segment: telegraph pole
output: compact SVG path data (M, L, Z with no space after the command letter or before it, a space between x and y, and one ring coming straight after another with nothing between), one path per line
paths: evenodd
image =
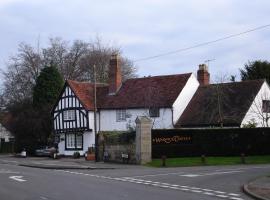
M97 103L96 92L97 94L96 89L96 67L95 65L93 66L94 70L94 125L95 141L95 161L98 162L99 160L98 155L99 157L98 148L98 140L97 125L97 119L96 115L97 109Z

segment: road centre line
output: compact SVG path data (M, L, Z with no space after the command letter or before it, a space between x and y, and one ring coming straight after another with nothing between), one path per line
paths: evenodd
M261 169L270 168L269 166L262 166L258 167L254 166L256 167L246 167L230 168L226 168L215 170L216 171L212 173L214 173L226 171L241 171L241 172L243 171L255 169ZM171 173L167 173L153 174L151 174L141 175L129 177L122 177L125 178L135 178L152 177L159 176L176 175L185 174L185 172L175 172ZM201 174L203 173L199 173L197 174Z
M208 173L204 173L192 174L188 174L178 175L180 176L193 178L194 177L208 176L213 175L220 175L224 174L237 173L244 172L239 170L237 171L223 171Z
M122 177L125 178L136 178L147 177L162 176L173 175L182 174L185 172L176 172L174 173L167 173L153 174L143 175L128 177Z
M159 182L155 182L147 180L138 179L125 177L126 178L117 178L95 175L91 174L87 174L78 172L74 172L65 170L55 170L58 171L72 174L89 176L98 178L107 179L118 181L128 182L133 183L147 185L156 187L172 189L177 190L194 193L217 197L221 198L225 199L224 198L232 200L243 200L240 196L240 194L223 192L221 191L217 191L208 189L193 187L192 186L180 185L165 183Z

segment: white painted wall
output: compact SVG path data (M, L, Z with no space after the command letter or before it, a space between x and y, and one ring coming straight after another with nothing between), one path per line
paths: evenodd
M88 147L92 147L94 145L95 141L94 133L92 132L84 132L83 135L83 150L79 152L81 156L88 150ZM65 134L61 134L60 137L60 143L58 145L59 150L59 154L68 156L72 156L74 152L78 151L76 150L65 150Z
M267 125L265 121L263 120L267 115L270 116L270 113L263 113L262 110L262 100L270 100L270 88L266 81L265 81L262 86L255 98L244 118L242 121L241 126L241 127L246 124L253 121L257 123L257 127L266 127ZM268 120L268 126L270 126L270 120Z
M100 120L101 118L100 125L100 129L97 129L103 131L119 130L123 131L128 129L128 127L132 127L135 128L135 121L138 115L139 116L149 116L149 112L148 109L126 109L126 112L130 117L126 119L126 121L117 122L116 119L116 110L101 110L100 113ZM166 129L173 128L172 121L172 112L170 108L160 108L160 117L154 118L152 118L154 124L153 127L155 129Z
M10 132L1 124L0 125L0 139L4 139L6 141L4 142L9 142L10 140L8 139L13 138L14 138Z
M175 101L173 105L173 123L175 124L178 120L184 111L188 104L191 100L193 96L197 90L199 86L199 83L197 79L193 73L192 73L185 86Z

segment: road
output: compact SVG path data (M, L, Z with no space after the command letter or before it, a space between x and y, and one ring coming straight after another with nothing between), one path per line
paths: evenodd
M252 199L243 193L241 188L243 184L259 176L269 174L270 169L270 165L254 165L193 167L177 168L162 168L162 169L142 167L136 167L118 169L102 170L54 170L31 168L19 166L12 162L4 164L0 162L0 200L82 200L86 199L103 200L114 200L129 199L133 200L146 199L153 199L157 200L170 199L196 200L213 199L229 199L233 200Z

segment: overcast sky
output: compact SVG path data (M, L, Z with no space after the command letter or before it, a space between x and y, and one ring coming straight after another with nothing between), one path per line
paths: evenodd
M18 43L24 42L36 45L39 37L42 46L46 46L49 37L61 37L66 40L73 40L78 39L89 41L99 35L104 41L121 47L124 55L132 60L136 60L170 51L187 47L251 29L263 25L270 24L270 0L255 0L251 1L243 0L190 0L186 1L178 0L117 0L113 1L103 0L96 1L86 0L0 0L0 68L4 69L9 57L17 52ZM210 63L210 72L213 79L221 74L238 75L239 80L239 69L249 60L261 59L270 61L270 27L264 29L217 43L154 59L135 63L138 68L139 76L170 74L192 72L196 72L199 64L209 59L216 59Z

